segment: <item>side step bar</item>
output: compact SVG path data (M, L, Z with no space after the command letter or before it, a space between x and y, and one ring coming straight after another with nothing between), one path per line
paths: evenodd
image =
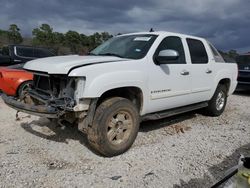
M186 106L182 107L180 107L168 110L158 112L150 114L147 114L141 117L141 121L154 120L162 119L168 117L179 114L195 110L203 108L208 106L208 102L201 102L203 103L199 103Z

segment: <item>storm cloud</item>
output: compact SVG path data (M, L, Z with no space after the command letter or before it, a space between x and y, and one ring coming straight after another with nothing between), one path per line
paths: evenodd
M20 27L24 35L30 35L33 28L37 27L43 23L47 23L51 25L55 31L62 32L66 32L69 30L75 30L81 33L90 34L96 32L107 31L113 34L141 31L148 31L151 27L157 30L165 30L201 36L206 38L216 45L216 47L223 50L235 49L241 52L250 51L250 0L193 0L177 0L173 1L167 0L87 0L48 0L0 0L0 29L7 29L10 24L15 23Z

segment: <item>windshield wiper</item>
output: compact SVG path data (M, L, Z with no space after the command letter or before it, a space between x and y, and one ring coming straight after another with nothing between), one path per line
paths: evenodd
M118 54L112 53L101 53L103 54L99 54L97 55L108 56L113 56L121 58L122 58L124 57Z

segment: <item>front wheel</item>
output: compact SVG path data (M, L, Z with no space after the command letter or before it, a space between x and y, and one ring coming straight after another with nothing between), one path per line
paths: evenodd
M133 143L137 135L139 128L139 117L138 110L132 102L127 99L119 97L113 97L115 98L108 99L101 103L98 107L95 114L92 127L88 130L88 139L91 146L100 153L105 156L110 157L121 154L129 149Z
M26 81L24 82L20 85L18 89L17 94L19 98L23 97L26 92L33 86L33 81Z
M206 109L209 114L209 115L214 116L220 116L223 112L225 108L227 101L227 88L223 85L218 85L218 86L211 100L209 101L207 109Z

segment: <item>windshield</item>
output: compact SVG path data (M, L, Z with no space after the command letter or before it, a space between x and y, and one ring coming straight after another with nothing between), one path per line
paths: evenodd
M242 56L238 56L236 59L236 62L239 63L250 63L250 55L240 55Z
M91 54L89 55L100 55L115 56L123 58L138 59L144 58L153 43L157 37L157 35L146 34L142 34L140 35L134 35L118 36L111 39L102 44L89 53Z

